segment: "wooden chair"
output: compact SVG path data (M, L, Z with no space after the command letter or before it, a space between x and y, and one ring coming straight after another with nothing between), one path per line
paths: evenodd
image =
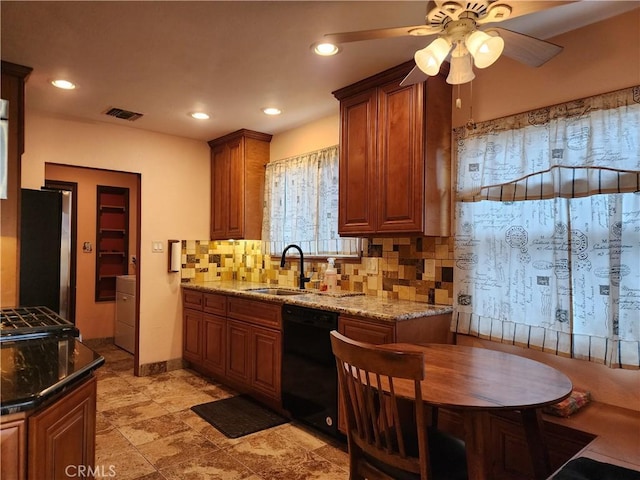
M467 479L465 450L463 443L428 426L425 417L425 407L422 400L421 385L425 375L423 354L418 352L400 352L381 349L373 345L355 341L332 330L331 335L332 348L336 359L341 395L346 414L351 480L374 479L396 480L401 479L424 480L445 479L450 480ZM409 422L402 422L402 407L394 392L394 379L410 379L414 382L416 402L411 402L412 417Z

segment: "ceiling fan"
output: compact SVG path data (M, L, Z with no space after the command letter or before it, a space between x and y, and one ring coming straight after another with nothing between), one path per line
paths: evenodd
M502 21L571 2L567 1L558 1L468 0L437 0L428 2L426 20L425 24L421 25L327 34L323 36L325 41L337 44L360 41L405 36L438 36L430 44L415 53L416 67L406 76L400 85L408 85L421 82L438 73L443 61L449 57L450 67L447 83L462 84L470 81L476 76L473 72L472 63L478 68L485 68L494 63L502 54L530 66L537 67L543 64L561 52L564 48L543 40L492 25Z

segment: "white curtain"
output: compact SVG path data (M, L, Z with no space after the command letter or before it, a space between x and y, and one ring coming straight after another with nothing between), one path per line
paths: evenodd
M266 168L263 232L262 236L268 254L279 254L289 244L294 243L299 245L307 255L359 255L359 242L357 238L339 237L338 232L338 192L339 150L337 145L295 157L269 163Z
M457 129L457 187L454 289L454 328L459 332L626 368L640 368L640 87L620 91L480 124L473 130Z

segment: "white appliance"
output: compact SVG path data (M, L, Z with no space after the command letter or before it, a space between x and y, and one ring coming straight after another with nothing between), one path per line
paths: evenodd
M135 349L136 300L135 298L136 288L136 275L124 275L116 277L116 303L115 326L115 336L114 343L119 347L133 354Z

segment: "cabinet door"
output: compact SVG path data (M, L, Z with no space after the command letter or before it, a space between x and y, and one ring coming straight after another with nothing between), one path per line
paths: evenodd
M202 363L202 330L203 316L202 312L188 309L184 309L183 318L183 358L188 361L198 364Z
M281 333L279 332L259 327L252 327L251 345L252 363L251 384L252 388L278 401L281 396Z
M227 230L228 220L228 203L230 183L229 171L230 159L229 149L225 143L212 148L211 155L211 221L210 230L211 239L228 239Z
M203 318L204 341L203 346L203 366L209 371L220 376L225 376L226 336L226 318L205 314L204 313Z
M96 395L96 379L93 377L55 403L29 418L28 433L29 452L28 459L28 478L33 480L50 479L64 479L69 478L69 472L77 474L78 470L69 467L93 469L95 461Z
M378 91L378 111L377 156L378 162L377 183L377 232L420 233L423 229L424 169L423 84L400 87L396 81L380 87Z
M376 199L377 195L376 170L376 90L372 89L341 101L341 128L340 151L339 188L339 230L340 235L369 234L376 232Z
M0 463L0 477L4 480L25 480L25 470L26 429L25 420L22 419L10 422L2 423L0 431L0 457L2 461Z
M251 326L242 322L231 320L227 320L227 335L226 376L230 379L240 383L249 387L251 378L250 345Z

